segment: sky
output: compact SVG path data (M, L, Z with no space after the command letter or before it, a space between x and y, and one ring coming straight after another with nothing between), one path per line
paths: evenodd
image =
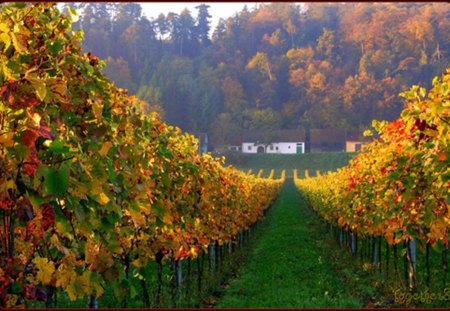
M186 7L194 18L197 14L197 9L194 8L202 3L205 3L210 6L209 13L212 16L210 20L211 30L215 29L220 18L226 19L232 16L237 12L241 11L246 4L249 10L250 10L259 4L264 2L146 2L144 3L138 3L141 5L143 14L148 18L156 18L161 13L167 15L167 13L171 12L179 14Z

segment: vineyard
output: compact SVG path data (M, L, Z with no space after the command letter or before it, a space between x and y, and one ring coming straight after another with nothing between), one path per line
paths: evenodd
M0 305L9 307L28 306L36 300L45 302L47 307L55 303L58 291L64 291L72 301L89 297L91 307L107 288L112 288L115 298L123 306L140 291L144 306L150 306L146 274L150 264L157 263L156 306L160 306L163 263L170 262L177 267L181 261L195 259L213 246L238 241L240 235L256 222L277 195L283 181L257 178L222 165L222 160L205 155L199 156L196 139L161 121L156 114L148 115L143 112L142 103L108 81L101 72L104 63L89 53L81 54L80 42L82 34L71 30L72 20L77 18L76 13L69 10L71 17L62 15L53 4L15 4L2 7L0 22L1 71L0 152Z
M431 91L415 86L402 94L406 101L405 108L398 119L391 123L374 121L374 141L356 155L308 155L301 159L272 157L268 165L261 156L238 169L225 165L225 159L198 153L198 142L195 137L167 124L155 113L146 113L144 103L109 81L102 72L105 63L92 54L81 52L82 32L71 29L78 16L74 9L63 15L54 4L16 4L2 5L0 13L0 199L0 307L201 307L225 280L244 255L245 245L275 202L286 210L276 210L281 221L269 231L282 237L271 235L266 249L274 264L291 268L277 259L301 236L301 244L291 250L326 272L317 272L330 286L339 282L325 258L325 238L317 227L326 228L363 269L383 272L383 276L413 293L419 289L447 290L450 213L450 70L434 79ZM351 293L346 293L347 302L338 300L340 287L327 302L345 306L360 306ZM303 291L320 296L324 291L303 282ZM296 205L306 203L314 212L302 210L302 217L297 215ZM300 259L284 254L289 263L297 262L300 268L308 267ZM291 170L295 187L291 180L285 185L287 169ZM285 274L277 276L277 284L283 285ZM264 281L263 288L274 280L272 274ZM292 170L299 163L309 168ZM293 297L298 294L293 284L290 288ZM348 166L329 172L336 167L342 167L351 158ZM323 299L321 307L329 307ZM259 284L251 284L259 291Z
M415 86L401 95L407 100L400 118L391 123L383 122L373 122L379 137L352 160L348 166L335 172L312 178L300 179L296 178L295 182L302 195L335 233L339 243L349 249L354 255L368 258L381 271L383 253L385 257L385 273L389 273L390 250L395 271L398 275L398 255L404 258L404 281L411 291L415 290L419 284L447 285L448 264L447 257L449 243L448 239L450 220L449 198L450 184L450 70L441 77L433 79L433 88L427 93L425 89ZM418 257L424 253L424 263L419 266L423 271L421 280L417 279ZM431 273L432 257L440 259L434 262L436 266L440 262L441 269Z

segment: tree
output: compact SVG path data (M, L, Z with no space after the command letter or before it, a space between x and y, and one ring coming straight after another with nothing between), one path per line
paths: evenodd
M185 57L171 55L165 55L154 72L151 82L151 86L157 88L161 91L161 98L166 115L166 119L169 123L174 124L184 129L188 129L191 118L189 106L192 100L192 91L195 86L195 80L193 76L193 65L191 60Z
M162 118L164 118L165 112L163 106L161 102L161 93L159 89L151 86L142 85L137 92L136 96L140 99L146 103L145 111L148 113L155 112Z
M139 6L116 4L116 11L108 4L82 4L84 12L81 22L86 38L85 50L112 57L115 68L125 68L124 72L111 72L113 79L129 88L132 93L148 86L160 89L166 117L187 129L207 128L211 131L216 124L202 124L206 120L214 120L221 113L228 113L241 128L248 128L251 120L244 112L249 109L264 110L268 107L282 117L281 127L290 128L310 126L319 127L339 125L356 129L369 125L373 117L392 120L401 105L396 95L407 85L416 84L427 85L432 77L444 71L450 59L449 5L433 3L412 4L382 3L309 4L300 6L293 3L270 3L244 9L229 18L220 20L209 41L210 21L209 4L197 5L195 19L187 9L176 13L161 14L151 22L141 16ZM172 61L182 66L177 68Z
M129 89L134 90L136 86L132 81L132 76L130 68L128 62L124 58L120 57L117 60L111 57L106 58L106 66L103 72L114 82L116 86Z
M253 130L275 130L280 128L282 121L281 117L279 113L269 108L263 109L248 109L243 113L249 121L248 125L248 129Z
M214 121L215 126L212 130L211 140L213 144L217 146L229 144L237 138L241 134L242 130L239 123L236 122L229 113L219 113Z
M323 29L323 33L317 40L317 51L323 58L333 62L335 61L336 54L336 44L334 32L325 28Z
M159 40L162 41L165 36L169 33L169 23L164 14L162 13L158 15L158 16L153 22L154 25L156 30L159 35Z
M258 52L257 52L255 56L248 62L247 67L249 70L255 69L261 72L266 75L269 79L269 80L273 81L276 79L272 73L271 66L270 62L266 53Z
M210 27L210 23L209 19L211 18L211 14L210 16L208 10L210 6L205 4L201 4L201 5L195 7L198 11L197 18L196 31L197 35L196 35L200 40L201 44L204 46L208 46L210 43L209 35Z

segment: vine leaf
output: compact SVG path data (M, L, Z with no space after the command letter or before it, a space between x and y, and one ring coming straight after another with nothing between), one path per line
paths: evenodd
M12 132L8 132L6 133L0 134L0 144L4 146L5 147L13 147L14 145L14 133Z
M48 260L47 258L36 257L34 260L35 265L38 270L37 275L37 280L41 282L44 285L50 285L50 284L52 280L53 273L55 272L55 267L53 262Z
M49 168L44 178L44 190L47 194L59 196L62 196L68 188L69 182L69 175L70 173L68 165L62 164L58 170L52 167Z
M43 101L45 98L47 94L47 88L45 83L41 80L36 78L28 77L27 79L32 85L35 89L36 90L36 94L41 101Z

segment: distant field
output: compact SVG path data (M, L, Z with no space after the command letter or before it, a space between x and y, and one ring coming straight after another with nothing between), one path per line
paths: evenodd
M226 155L226 163L246 172L251 168L253 172L256 175L260 169L264 169L264 173L263 176L267 177L269 174L271 169L275 169L275 177L280 177L282 170L286 169L286 177L292 177L292 170L297 168L300 176L304 176L304 170L308 169L310 175L314 177L316 170L320 170L321 172L334 171L338 168L346 166L351 158L357 153L335 152L329 153L290 154L283 155L277 154L243 154L235 153Z

